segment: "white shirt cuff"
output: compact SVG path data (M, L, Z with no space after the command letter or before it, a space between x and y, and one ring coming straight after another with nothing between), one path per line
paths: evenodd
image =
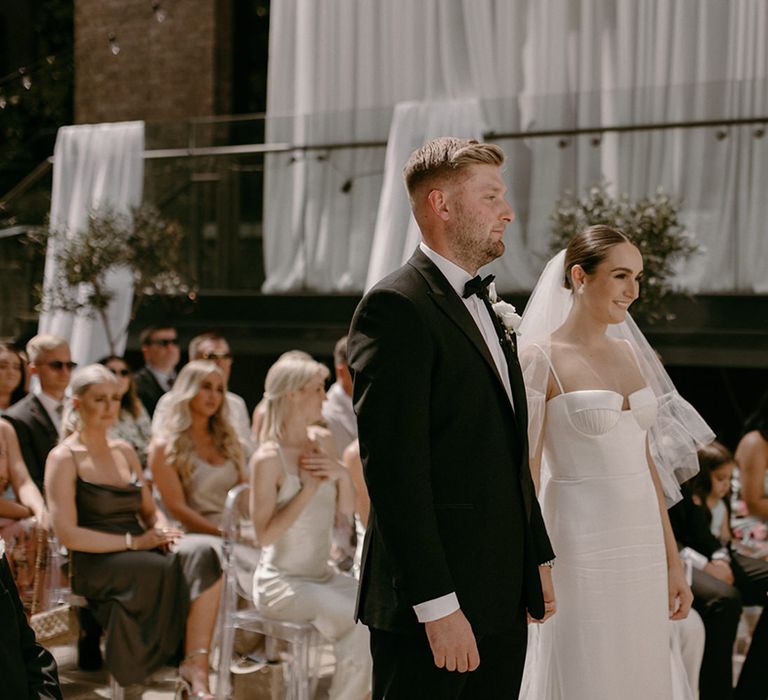
M680 555L683 560L691 563L692 567L698 570L702 570L709 562L708 558L702 554L688 547L686 547L680 551Z
M423 602L413 606L415 612L420 623L431 622L446 616L460 609L459 601L454 591L441 597Z

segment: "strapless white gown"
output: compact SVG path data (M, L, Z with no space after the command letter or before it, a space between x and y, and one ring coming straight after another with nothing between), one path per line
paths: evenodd
M607 389L564 392L547 402L542 452L551 476L541 492L543 513L557 559L552 571L558 608L555 616L542 625L530 625L529 649L521 696L527 700L676 700L691 697L685 680L671 661L666 558L659 507L646 458L646 432L656 417L656 397L648 387L629 396L629 409L622 411L623 396Z

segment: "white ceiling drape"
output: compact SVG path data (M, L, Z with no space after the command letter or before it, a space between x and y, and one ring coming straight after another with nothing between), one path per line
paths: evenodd
M321 291L360 291L400 264L414 249L416 237L399 175L409 151L428 138L443 134L480 136L484 131L504 132L761 116L768 114L768 6L760 0L729 3L692 0L396 0L272 0L267 140L300 144L388 140L387 150L380 148L296 152L269 156L266 163L265 226L266 293L306 289ZM504 290L530 289L549 249L549 214L565 189L580 190L604 176L619 191L635 196L651 194L659 187L683 198L683 220L706 250L679 271L678 282L693 290L768 292L768 165L768 137L755 138L756 126L731 126L717 139L718 127L607 133L594 146L592 137L499 140L508 157L505 175L517 219L508 229L506 255L491 266Z

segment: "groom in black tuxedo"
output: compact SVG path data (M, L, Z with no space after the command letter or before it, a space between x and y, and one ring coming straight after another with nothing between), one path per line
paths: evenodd
M376 285L362 300L353 319L348 343L361 452L372 508L364 548L357 614L371 630L374 699L514 698L518 696L526 649L526 611L535 619L547 619L556 609L550 569L554 557L537 502L528 466L526 397L513 339L491 309L486 281L475 276L478 269L504 253L503 232L515 216L507 202L500 170L504 157L498 146L445 137L430 141L411 155L404 172L413 212L424 239L408 263Z

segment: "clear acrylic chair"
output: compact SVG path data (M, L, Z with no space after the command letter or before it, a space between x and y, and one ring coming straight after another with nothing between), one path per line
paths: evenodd
M259 550L249 511L250 487L246 484L240 484L229 491L225 504L222 526L222 558L223 578L222 597L218 619L220 647L216 698L222 700L232 695L231 670L236 628L263 634L266 639L266 657L271 660L278 659L277 643L282 642L288 646L288 657L283 659L287 700L309 700L313 695L316 682L310 660L310 650L315 645L325 643L313 624L282 621L264 617L253 604L251 587L258 556L237 556L236 550L243 547ZM250 607L238 609L238 595L250 602ZM247 561L253 562L253 568L244 570Z

